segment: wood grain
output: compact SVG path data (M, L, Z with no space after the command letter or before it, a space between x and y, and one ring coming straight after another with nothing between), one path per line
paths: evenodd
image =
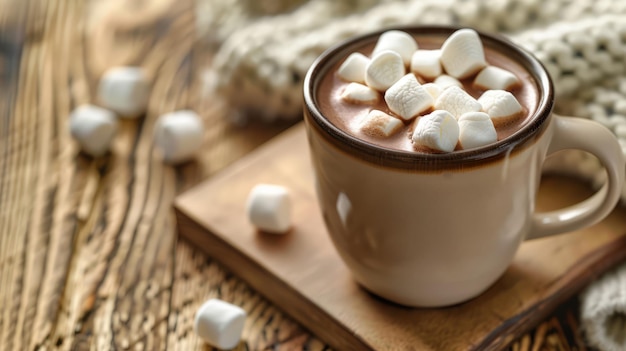
M200 350L209 349L191 332L194 312L206 298L217 297L242 305L249 313L240 350L323 350L329 348L210 257L177 238L172 203L175 196L206 179L287 127L251 125L239 128L226 123L219 100L203 95L203 71L210 63L212 51L195 32L195 0L147 0L0 0L0 350ZM148 112L138 120L122 121L111 155L94 160L80 153L66 127L68 112L82 103L93 103L98 79L107 68L123 64L139 65L149 71L154 84ZM161 163L158 152L152 148L152 128L158 115L180 108L192 108L201 115L207 128L202 152L196 161L175 168ZM577 345L569 335L579 335L574 309L565 307L555 322L545 321L540 328L521 339L514 348L528 350L548 347L551 335L563 335L564 345ZM557 323L564 332L553 326Z

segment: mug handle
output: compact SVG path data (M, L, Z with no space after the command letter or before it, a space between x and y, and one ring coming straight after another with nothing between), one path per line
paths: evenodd
M625 160L620 146L613 133L601 124L580 118L565 117L553 115L554 131L553 137L548 150L548 155L560 150L569 149L578 149L591 153L597 157L606 170L608 181L593 195L580 203L558 210L533 214L531 226L527 240L573 231L597 223L610 213L619 199L624 181L625 175Z

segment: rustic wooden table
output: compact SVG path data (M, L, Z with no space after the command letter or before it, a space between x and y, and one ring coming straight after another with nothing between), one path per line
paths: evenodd
M239 350L323 350L329 347L300 326L205 254L178 239L171 201L178 194L225 167L288 126L255 125L235 127L226 123L218 101L202 96L203 72L210 62L211 48L195 35L193 0L94 1L32 0L14 17L6 7L0 9L0 68L0 262L0 350L166 349L189 350L209 349L192 332L193 313L207 298L216 297L241 305L249 313ZM78 105L94 101L94 92L98 77L111 65L142 65L152 77L153 89L146 117L123 121L110 155L96 160L81 154L70 137L66 123L70 111ZM207 127L203 151L196 161L177 167L165 166L152 146L153 123L160 114L187 107L200 113ZM570 301L551 317L512 345L512 350L585 350L577 322L576 301Z

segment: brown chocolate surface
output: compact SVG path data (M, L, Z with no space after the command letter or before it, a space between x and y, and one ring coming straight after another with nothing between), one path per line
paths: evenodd
M362 140L386 148L408 151L433 152L426 149L414 149L410 137L413 121L407 122L402 130L390 137L376 137L362 133L359 129L359 119L373 109L377 109L393 115L387 106L381 92L378 104L355 104L344 101L340 98L341 91L349 83L341 80L335 73L345 58L339 59L333 68L329 70L319 86L316 99L321 112L333 125ZM505 125L497 125L498 142L512 135L527 123L536 110L539 98L537 84L531 74L521 65L495 49L485 46L485 56L488 64L505 69L515 74L520 81L520 85L510 90L524 108L524 114ZM446 37L428 37L424 35L415 37L420 49L439 49ZM465 90L476 99L485 91L472 87L475 75L462 81ZM358 51L369 57L375 43L363 45ZM431 81L418 76L420 83L426 83Z

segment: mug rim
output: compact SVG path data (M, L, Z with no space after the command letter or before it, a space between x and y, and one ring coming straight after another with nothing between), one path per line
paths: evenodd
M505 54L523 67L536 81L539 99L535 111L529 118L529 122L511 135L504 139L482 147L445 153L427 153L394 149L367 142L341 129L325 118L316 103L317 89L328 69L338 62L337 57L344 57L355 50L349 50L366 42L373 41L383 33L390 30L401 30L413 35L427 34L438 35L450 35L456 30L472 27L449 26L397 26L353 37L337 44L323 52L310 67L305 77L303 91L306 124L310 127L314 127L334 145L340 149L359 156L378 165L406 169L436 170L459 169L490 163L511 155L511 153L520 150L533 143L537 135L541 135L549 123L544 123L551 117L554 101L554 90L552 81L545 67L533 54L502 36L476 30L480 37L483 45Z

